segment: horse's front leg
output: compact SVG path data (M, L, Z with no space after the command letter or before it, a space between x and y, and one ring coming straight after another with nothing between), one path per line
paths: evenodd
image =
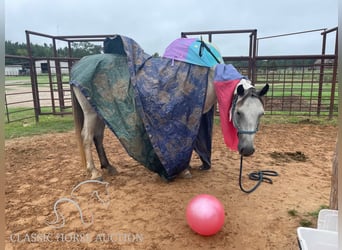
M117 171L109 162L106 155L103 144L104 134L105 125L103 121L98 117L96 122L95 129L94 141L101 165L101 169L106 169L110 175L114 175L118 172Z

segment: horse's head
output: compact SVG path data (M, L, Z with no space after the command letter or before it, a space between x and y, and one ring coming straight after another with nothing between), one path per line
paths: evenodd
M249 156L253 154L255 150L254 147L254 140L255 134L258 130L259 122L261 117L264 113L264 107L263 102L261 97L265 95L269 89L269 85L267 83L259 92L253 87L251 87L247 81L243 79L243 83L238 85L234 98L231 113L231 117L233 120L234 127L237 129L239 142L238 147L239 153L244 156Z

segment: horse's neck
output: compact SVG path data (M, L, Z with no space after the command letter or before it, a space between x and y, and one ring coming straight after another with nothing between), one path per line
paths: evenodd
M203 113L207 113L217 101L217 97L215 91L214 84L214 80L215 68L211 68L209 73L208 80L206 96L204 109L203 112Z

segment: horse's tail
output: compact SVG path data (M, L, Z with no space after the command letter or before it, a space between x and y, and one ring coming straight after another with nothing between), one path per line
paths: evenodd
M84 120L84 114L82 109L77 98L73 89L75 87L72 87L71 90L72 101L73 113L75 129L76 138L77 140L78 146L80 150L81 159L82 163L82 166L86 166L86 160L85 153L83 145L82 135L81 133L83 128Z

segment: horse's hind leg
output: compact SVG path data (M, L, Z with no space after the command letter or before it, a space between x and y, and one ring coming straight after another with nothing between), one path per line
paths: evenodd
M117 173L117 170L110 164L108 160L103 146L104 132L105 125L103 121L101 119L97 118L96 125L95 124L94 142L99 158L101 165L101 169L107 169L108 173L111 175L113 175Z
M97 114L93 111L91 112L85 112L84 115L84 125L82 131L82 136L83 144L86 160L87 169L91 175L91 179L95 179L102 180L102 176L101 172L97 169L96 168L93 159L91 149L95 132L96 124L97 118L98 120Z
M82 149L81 152L85 159L86 165L88 171L91 175L91 179L96 179L101 180L102 176L101 172L96 168L93 159L91 149L95 132L96 124L98 120L98 116L89 103L87 99L86 99L78 88L73 88L74 93L76 97L75 103L74 103L74 109L75 107L74 113L78 118L76 123L78 128L76 131L80 131L79 135ZM79 116L82 111L83 113L82 120ZM77 107L79 105L75 105L76 103L80 104L78 109Z

